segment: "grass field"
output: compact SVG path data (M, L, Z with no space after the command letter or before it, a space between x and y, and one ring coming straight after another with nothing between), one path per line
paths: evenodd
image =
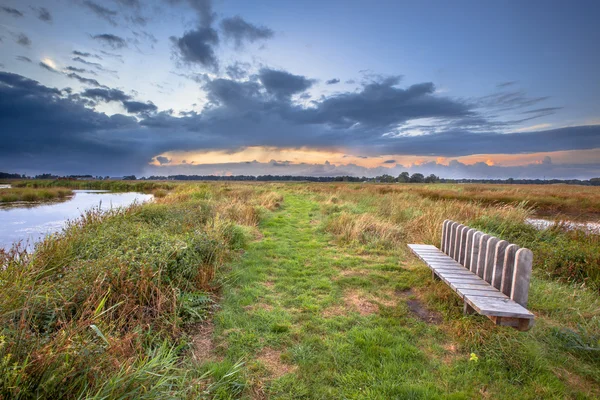
M0 288L0 396L7 398L302 398L306 399L505 398L597 398L600 394L600 244L598 235L560 228L539 232L524 222L540 205L510 201L476 201L446 194L459 190L453 186L272 183L266 184L203 183L177 185L156 202L105 215L91 213L64 232L40 244L32 256L17 251L1 253ZM535 328L525 333L492 324L485 316L463 316L459 298L442 283L432 281L428 268L407 252L406 243L439 243L442 220L453 219L533 249L535 261L528 307L537 315ZM534 199L539 188L525 186L509 189ZM571 187L573 197L597 197L589 188ZM570 202L565 191L562 202Z
M29 202L35 202L50 201L64 199L73 194L72 190L65 188L11 188L7 189L0 189L0 203Z

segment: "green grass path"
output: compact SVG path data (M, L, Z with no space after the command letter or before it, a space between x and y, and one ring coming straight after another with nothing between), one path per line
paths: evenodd
M384 249L337 245L321 227L323 215L319 204L307 196L286 192L283 208L267 216L259 226L263 239L252 242L240 260L234 264L224 285L222 301L214 319L214 360L202 366L212 372L213 379L223 381L212 395L216 398L349 399L513 398L563 398L568 391L545 364L533 339L524 341L514 352L503 347L518 342L507 340L521 334L508 329L492 331L478 362L470 361L470 350L452 340L444 326L457 321L467 327L471 324L490 324L484 317L463 318L450 290L431 282L429 271L413 259L409 261L404 248ZM430 323L425 303L446 311L437 315L440 325ZM428 285L424 292L437 299L427 301L417 295L423 285ZM231 373L237 361L244 363L237 373ZM451 321L443 321L442 315L450 315ZM497 329L490 325L484 325L484 329Z
M291 398L432 398L444 393L453 382L440 382L438 372L441 363L433 361L419 349L423 336L436 337L436 330L411 315L406 306L393 291L402 285L391 277L406 274L395 257L380 256L372 260L359 255L351 255L330 243L330 238L319 229L320 207L306 198L287 194L283 209L274 213L261 224L262 240L252 243L240 262L234 268L232 281L225 287L221 309L215 316L216 352L226 359L211 366L225 371L228 365L240 359L245 360L244 371L249 387L244 393L250 397ZM225 397L237 387L233 386L216 397Z

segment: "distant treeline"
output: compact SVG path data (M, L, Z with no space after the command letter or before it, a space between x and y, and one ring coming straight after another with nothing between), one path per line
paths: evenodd
M113 180L178 181L297 181L320 182L365 182L388 183L477 183L500 184L568 184L592 186L600 186L600 178L593 178L589 180L570 179L566 180L556 179L545 180L539 179L455 179L441 178L433 174L426 176L420 173L415 173L411 175L407 172L403 172L396 177L386 174L375 177L337 176L323 176L319 177L309 176L275 175L236 175L226 176L204 175L180 175L137 177L133 175L118 177L83 175L74 175L60 176L49 174L42 174L32 177L24 175L0 172L0 179L41 180Z

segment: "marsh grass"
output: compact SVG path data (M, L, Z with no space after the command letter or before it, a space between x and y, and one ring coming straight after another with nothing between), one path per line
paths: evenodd
M8 189L0 189L0 203L23 202L37 202L57 200L64 199L73 194L72 190L63 188L12 188Z
M7 251L0 251L0 344L0 398L159 398L176 392L201 394L210 388L213 378L189 370L184 356L190 347L184 325L206 319L213 305L213 294L220 284L215 278L220 268L243 248L259 217L259 211L249 211L262 207L261 195L256 195L256 205L244 202L253 193L239 194L248 189L222 185L208 187L189 185L177 194L167 195L152 203L104 212L89 210L81 218L69 222L63 232L54 235L39 243L31 255L16 246ZM194 379L199 385L189 387ZM207 194L198 198L198 191Z
M525 203L532 207L538 215L549 215L554 216L562 213L574 219L586 219L591 216L600 217L600 192L594 187L559 184L547 185L494 185L464 184L462 185L426 185L410 189L415 193L433 200L457 200L463 202L478 202L483 204L494 205L504 204L515 205Z
M58 180L31 180L15 181L11 182L12 188L30 188L34 189L51 188L61 188L85 190L108 190L118 192L125 192L132 191L149 193L160 189L168 191L173 189L179 185L184 185L171 182L157 181L131 181L109 180L94 180L90 181L80 180L71 180L62 179Z

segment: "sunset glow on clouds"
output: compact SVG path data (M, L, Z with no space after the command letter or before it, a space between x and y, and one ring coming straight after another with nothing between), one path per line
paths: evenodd
M284 174L373 176L381 173L428 172L449 177L600 177L600 81L597 77L599 33L591 11L583 13L566 5L557 5L552 14L542 12L536 1L511 4L463 4L438 15L435 8L417 4L386 3L375 6L360 2L350 4L335 0L307 4L267 1L258 6L239 1L180 0L128 1L7 1L7 7L20 12L0 12L0 121L1 127L0 169L23 173L100 174ZM43 4L48 11L45 19L30 11ZM531 52L542 43L552 43L553 51ZM536 36L525 28L534 15L537 22Z

